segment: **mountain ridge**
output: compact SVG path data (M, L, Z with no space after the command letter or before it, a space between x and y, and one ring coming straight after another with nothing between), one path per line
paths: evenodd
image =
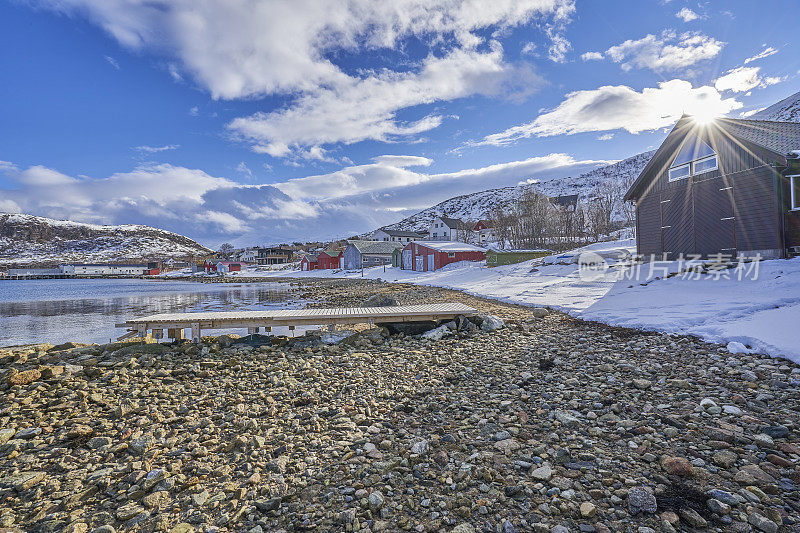
M33 215L12 213L0 213L0 265L12 266L25 264L46 266L69 262L102 262L141 261L149 259L185 258L195 255L204 255L212 251L186 236L149 226L129 224L121 225L101 225L61 220Z

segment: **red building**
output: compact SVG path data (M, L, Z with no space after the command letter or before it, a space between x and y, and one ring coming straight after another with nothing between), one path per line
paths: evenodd
M315 270L319 268L319 265L317 256L311 254L307 254L302 257L300 264L301 270L306 271Z
M475 225L473 229L473 231L479 231L487 229L490 227L488 221L484 220L479 220Z
M403 268L418 271L430 271L437 270L451 263L462 261L480 261L486 259L485 249L474 245L459 242L445 241L415 241L407 244L403 249Z
M340 268L342 255L341 251L333 251L330 250L321 252L317 255L318 269L336 269Z

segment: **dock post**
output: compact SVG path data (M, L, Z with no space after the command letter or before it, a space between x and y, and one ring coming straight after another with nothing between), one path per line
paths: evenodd
M196 344L200 343L201 337L201 333L200 324L198 323L192 323L191 326L191 330L192 342Z
M169 328L168 331L168 338L178 340L182 340L186 338L185 334L185 330L182 328Z

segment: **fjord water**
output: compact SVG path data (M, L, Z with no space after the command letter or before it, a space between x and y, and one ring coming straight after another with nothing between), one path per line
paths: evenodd
M56 344L70 341L106 343L124 333L124 329L115 329L114 324L136 316L168 312L251 310L298 307L288 284L271 282L259 283L206 283L179 281L162 281L135 279L54 279L46 280L0 281L0 347L24 344L46 342Z

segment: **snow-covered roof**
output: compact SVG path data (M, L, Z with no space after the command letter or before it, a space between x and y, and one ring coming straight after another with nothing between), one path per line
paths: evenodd
M468 252L475 251L486 252L485 248L474 245L461 242L449 241L417 241L411 244L417 244L437 251L446 252Z
M348 243L352 245L362 254L375 254L379 255L386 254L384 255L392 254L395 249L403 248L404 244L399 242L391 241L376 241L354 240Z

